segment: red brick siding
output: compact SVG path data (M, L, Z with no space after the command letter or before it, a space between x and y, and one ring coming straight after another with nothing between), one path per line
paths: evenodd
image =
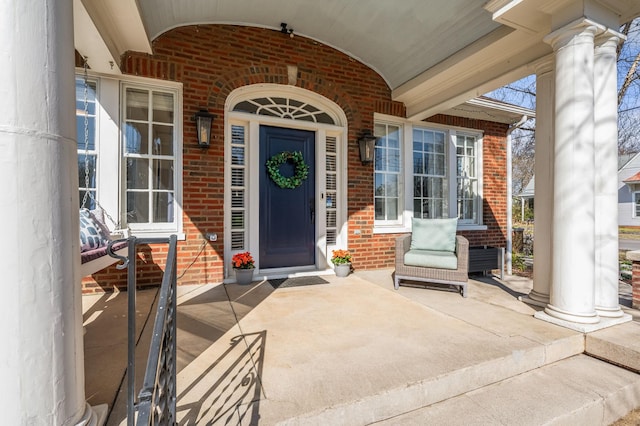
M223 279L224 109L226 99L233 90L246 85L262 83L288 84L287 64L298 66L297 86L320 94L338 104L345 112L349 127L348 142L349 248L354 256L354 267L363 269L387 267L393 264L394 235L373 235L373 168L360 163L356 140L360 130L373 128L373 112L405 117L404 104L392 101L390 89L379 75L358 61L328 46L300 36L291 38L273 30L225 25L204 25L176 28L158 37L153 43L153 56L131 51L122 56L123 73L183 82L183 220L187 240L179 243L178 271L180 284L219 282ZM505 204L497 193L504 190L504 143L505 126L487 122L464 123L465 126L485 130L485 193L489 196L485 203L485 220L492 224L487 232L469 234L475 244L498 244L504 240L504 212L499 211ZM206 152L195 146L196 137L192 117L199 108L207 108L215 117L212 129L212 145ZM125 274L111 267L83 281L85 291L101 291L124 283ZM144 285L153 282L156 265L152 263L140 268ZM457 125L459 119L451 117L434 117L436 121ZM203 234L216 231L219 240L212 243L204 240ZM147 254L162 265L158 248ZM499 182L502 186L492 191L486 188ZM352 229L361 229L361 235L354 235Z
M636 309L640 309L640 261L633 261L632 264L632 307Z

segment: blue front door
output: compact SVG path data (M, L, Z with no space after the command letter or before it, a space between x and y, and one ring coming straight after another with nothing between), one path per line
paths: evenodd
M260 191L259 234L260 252L259 265L260 269L315 265L315 132L266 126L260 126ZM276 155L286 151L291 152L300 151L309 169L308 176L301 185L293 189L280 187L270 178L266 165L267 161ZM292 177L295 171L295 164L289 160L280 166L280 174L284 177Z

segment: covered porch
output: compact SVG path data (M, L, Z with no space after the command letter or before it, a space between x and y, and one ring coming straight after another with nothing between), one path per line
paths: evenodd
M532 318L537 310L517 299L531 290L532 282L525 278L474 277L470 282L469 298L464 299L454 290L405 287L393 291L392 270L362 271L341 279L329 274L256 282L246 286L232 284L178 288L178 389L177 416L180 424L379 424L507 424L536 425L556 422L589 425L607 425L640 406L640 376L629 370L640 370L639 311L627 307L630 289L620 287L621 305L636 321L586 335ZM91 404L108 403L111 407L107 425L119 425L126 418L126 319L121 315L126 309L126 294L84 296L87 397ZM145 361L151 325L145 318L152 314L156 289L139 291L139 361ZM104 340L106 328L111 339Z
M87 57L91 68L109 78L123 74L120 59L129 52L131 61L153 54L153 42L170 29L190 26L196 39L199 23L237 25L278 31L279 22L288 21L300 36L349 55L348 62L374 73L385 102L360 102L369 108L345 127L345 187L360 196L346 199L343 237L349 247L372 247L373 225L358 234L347 223L373 224L372 172L355 157L357 132L372 125L378 108L417 123L532 72L538 76L536 175L542 199L536 199L536 268L528 300L544 309L539 311L517 302L518 309L500 308L496 318L476 313L458 299L453 303L421 290L403 289L399 295L353 277L353 287L336 283L312 288L339 290L298 301L295 313L289 310L290 293L302 296L306 289L278 289L244 317L245 329L227 329L225 339L265 350L264 332L289 315L297 322L295 346L272 345L276 352L262 361L280 373L294 373L288 379L295 392L313 391L303 405L284 403L272 376L258 373L260 354L248 358L243 381L226 383L231 388L247 387L262 379L261 386L249 389L247 394L271 397L259 406L266 422L299 416L328 420L347 418L363 423L392 418L449 397L477 389L464 387L507 379L503 369L519 374L574 355L586 363L583 333L626 321L617 330L635 325L618 303L615 181L606 180L616 172L615 55L620 24L640 14L640 4L634 0L492 1L468 7L468 1L406 2L403 10L388 2L358 3L298 1L291 7L283 2L256 15L253 2L195 2L177 7L173 1L60 1L35 4L14 0L0 6L5 58L10 62L0 73L4 85L0 113L1 180L5 188L0 215L7 236L0 252L8 286L1 307L5 362L0 374L11 393L0 401L0 409L8 423L95 424L97 416L86 402L84 366L78 230L77 139L74 109L74 50ZM225 228L224 178L211 182L214 201L182 216L181 199L164 197L180 234L182 221L198 223L180 238L196 253L207 226ZM351 324L374 325L375 332L386 327L392 336L386 344L353 329L343 336L342 347L331 347L339 327L323 329L323 306L338 308L347 316L353 304L367 312L350 318ZM315 369L313 364L344 367L364 358L374 361L367 374L345 369L339 380L348 379L340 395L303 375ZM177 89L164 96L175 100L176 153L182 155L182 138L194 137L192 126L182 133L182 100ZM417 351L409 363L371 356L391 347ZM203 265L220 277L228 260L221 246ZM304 338L319 333L332 351L312 361L310 354L314 342ZM638 376L600 363L607 378L635 384ZM429 337L456 344L424 354L414 344ZM391 406L379 402L389 389L416 389L418 395L404 395ZM606 422L639 403L627 396L625 408L600 408ZM211 88L194 85L188 93L193 111ZM491 356L473 363L466 350L479 335L472 352L491 347ZM439 379L449 361L463 378L443 384ZM339 100L347 96L358 99L359 93L329 91L321 79L307 79ZM180 373L199 378L207 371L196 359ZM526 323L521 338L500 330L513 321ZM385 382L383 394L372 389L374 380L385 381L382 366L398 373ZM219 406L221 412L252 417L255 406L243 399L244 413ZM399 298L412 291L426 302L437 301L439 309ZM226 172L222 145L213 148L212 162ZM210 384L202 381L182 397L204 396ZM103 121L118 141L117 111ZM273 64L273 72L287 84L288 63ZM438 323L451 320L451 331L441 327L422 329L413 325ZM203 362L222 358L225 349L214 347ZM262 308L274 309L281 317L260 317ZM301 328L300 313L318 320ZM148 73L162 79L167 71L158 66ZM560 347L547 339L550 333L569 345ZM117 204L124 197L115 186L110 194ZM336 396L356 403L343 407L335 403ZM180 414L199 416L199 405ZM182 162L175 163L175 174L183 177ZM267 346L283 337L266 335ZM270 289L259 285L248 297ZM483 378L472 366L492 372ZM349 381L364 384L352 392ZM110 91L112 101L118 104L117 91ZM144 69L156 62L140 60ZM250 75L241 75L236 81L252 80ZM213 205L212 217L201 217ZM203 298L212 287L200 287ZM637 388L621 391L638 396ZM581 374L593 385L600 381ZM177 57L189 57L177 47ZM380 312L371 318L371 306ZM350 352L353 342L363 343ZM389 300L401 301L400 309ZM596 371L583 365L580 371Z

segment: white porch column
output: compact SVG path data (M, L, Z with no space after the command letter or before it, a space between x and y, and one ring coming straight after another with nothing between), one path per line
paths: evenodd
M33 2L7 0L0 3L0 49L4 63L0 70L0 160L0 221L3 225L3 242L0 246L3 296L0 300L0 360L0 378L4 391L0 403L1 423L9 425L51 425L96 424L96 415L85 402L81 303L79 267L78 204L74 101L74 50L72 0Z
M598 314L603 317L620 317L624 314L619 305L618 230L618 215L617 204L618 200L616 179L618 166L617 97L617 72L616 49L623 36L612 31L608 31L596 38L594 65L594 77L595 97L594 101L595 139L595 210L595 307Z
M553 190L553 232L552 286L550 290L550 302L545 310L549 316L576 323L592 324L600 321L595 309L595 273L594 172L594 93L593 78L595 24L582 19L555 31L545 38L555 51L555 130Z
M549 296L552 280L553 250L552 241L554 178L554 99L555 95L554 84L554 58L550 57L536 67L536 107L535 154L534 241L534 255L533 288L525 301L545 307L549 302Z

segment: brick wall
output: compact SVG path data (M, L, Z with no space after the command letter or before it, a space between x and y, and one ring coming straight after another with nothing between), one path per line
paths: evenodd
M626 253L627 259L632 260L632 307L635 309L640 309L640 251L630 251Z
M382 78L368 67L340 52L316 41L299 36L292 38L273 30L226 25L203 25L177 28L158 37L153 43L153 55L129 52L122 56L122 70L127 74L183 82L183 159L183 201L185 241L179 243L178 271L180 285L219 282L223 279L223 265L224 123L224 108L227 97L233 90L246 85L262 83L288 84L287 65L297 65L298 72L296 86L316 92L338 104L344 111L348 120L348 153L349 229L361 229L361 235L349 234L349 249L354 253L354 268L378 268L392 266L395 235L373 235L373 167L360 164L356 138L362 129L373 129L373 116L375 112L405 117L405 105L391 100L391 91ZM485 130L485 220L491 225L487 232L468 234L474 244L504 245L505 204L503 191L506 184L504 176L504 142L505 126L480 121L458 124L459 119L451 117L434 117L433 121ZM192 115L203 107L215 116L212 128L212 146L204 152L195 146L196 135ZM85 291L107 290L125 281L125 273L110 267L83 281ZM156 249L150 249L145 256L154 258L152 263L139 259L145 282L152 282L160 255ZM217 232L219 237L217 242L204 241L203 234L207 232ZM492 184L501 185L499 189L488 189Z

